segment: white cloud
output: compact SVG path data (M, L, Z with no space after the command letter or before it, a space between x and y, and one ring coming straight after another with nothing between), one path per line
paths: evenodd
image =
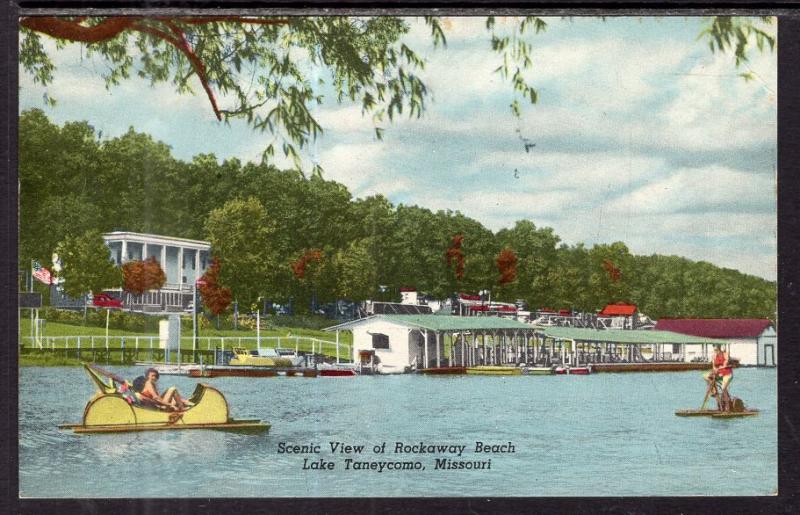
M375 181L384 183L388 186L392 185L391 176L382 163L392 148L380 142L372 142L367 144L357 143L341 143L321 151L320 159L324 166L326 178L344 184L356 195L362 195L361 191L369 186ZM393 191L383 191L384 196L401 190L397 185Z
M738 209L749 209L754 205L769 206L774 203L777 194L774 179L771 175L731 170L720 166L711 166L697 169L681 169L661 179L655 179L635 191L620 197L609 203L608 212L630 212L631 208L638 213L664 213L700 210L729 212Z

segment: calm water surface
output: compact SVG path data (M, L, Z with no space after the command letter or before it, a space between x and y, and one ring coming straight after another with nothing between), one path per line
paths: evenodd
M268 434L248 435L202 430L79 436L56 428L59 423L78 422L94 388L81 368L21 368L20 373L20 495L24 497L164 497L389 496L605 496L630 495L770 495L777 490L777 374L775 369L737 369L731 392L763 411L757 417L723 420L675 417L675 409L699 407L705 389L699 372L616 374L598 374L589 376L451 377L406 376L341 378L220 378L207 380L226 395L234 418L257 417L273 425ZM396 441L467 445L463 460L492 459L491 470L434 470L434 457L422 454L394 455ZM420 460L425 471L344 471L344 456L330 453L330 440L367 446L357 461ZM303 456L278 454L278 443L322 444L321 455L305 455L338 462L335 471L302 470ZM475 442L514 443L516 453L478 457L473 453ZM161 387L173 385L190 394L196 382L190 378L162 376ZM143 368L108 367L130 379L143 373ZM373 454L372 447L386 441L386 455Z

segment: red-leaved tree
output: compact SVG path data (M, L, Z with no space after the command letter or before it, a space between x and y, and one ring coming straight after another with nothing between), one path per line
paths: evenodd
M603 267L607 273L611 281L614 283L618 282L621 278L621 271L615 266L613 262L608 259L604 259L603 263Z
M458 280L463 279L465 267L465 261L462 246L464 237L463 234L457 234L452 237L452 242L446 253L446 258L448 267L452 267L455 262L455 275Z
M203 283L198 288L203 303L214 315L218 315L225 311L232 302L232 293L230 289L221 285L219 281L220 277L221 263L217 258L213 258L208 268L202 277Z
M517 276L517 271L516 267L518 259L514 251L508 248L504 248L498 255L496 261L497 266L500 273L499 284L502 285L513 282Z
M139 296L147 290L157 289L162 287L166 281L166 275L161 267L155 257L152 256L145 260L138 260L126 262L122 266L124 285L124 289Z
M312 249L308 250L291 264L292 270L296 278L301 279L305 278L308 263L312 261L319 263L322 257L322 252L318 249Z

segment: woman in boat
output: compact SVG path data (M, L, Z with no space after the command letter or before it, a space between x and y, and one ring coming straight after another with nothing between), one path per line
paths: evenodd
M159 378L159 372L153 368L148 368L145 374L145 382L140 392L140 396L151 400L162 406L175 410L183 410L192 405L192 403L181 397L176 387L171 387L166 390L163 395L159 394L157 387L157 382Z
M721 345L717 344L714 347L714 354L711 361L712 366L712 370L707 374L706 379L710 384L720 378L722 382L721 388L721 392L718 392L721 409L726 411L728 402L730 398L728 388L733 376L732 367L730 364L729 352L722 350Z

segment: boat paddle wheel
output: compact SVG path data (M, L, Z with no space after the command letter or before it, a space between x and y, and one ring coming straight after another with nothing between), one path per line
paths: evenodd
M721 381L718 377L714 381L710 381L702 404L699 409L691 409L677 410L675 414L682 417L703 416L709 416L715 418L734 418L750 416L754 416L758 414L759 410L751 408L747 408L744 403L740 398L730 396L729 392L725 390L721 391L719 386ZM716 399L716 409L708 409L706 407L710 398Z

